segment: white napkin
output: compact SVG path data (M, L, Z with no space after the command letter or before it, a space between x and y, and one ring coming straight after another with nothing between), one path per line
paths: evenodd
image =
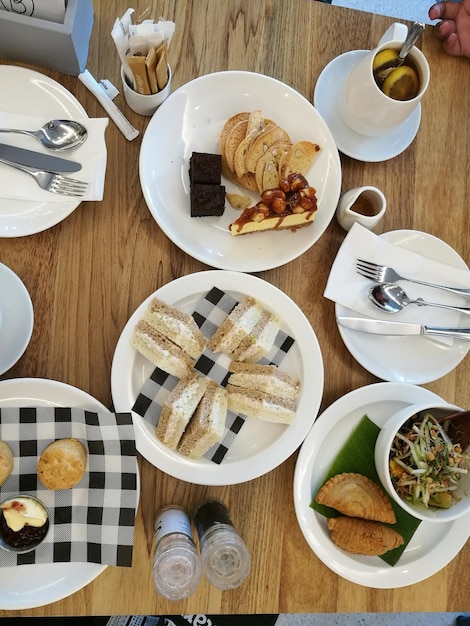
M376 307L368 298L368 291L374 282L359 275L354 268L357 258L393 267L401 275L438 284L460 287L470 288L470 271L463 269L458 269L390 243L356 223L349 232L339 250L331 269L324 294L325 297L355 312L370 318L442 326L461 326L470 327L470 315L431 307L412 305L395 314L385 312ZM460 296L433 288L415 284L411 282L400 281L400 285L411 299L422 298L427 301L460 306L470 306L469 301ZM428 253L432 256L432 242ZM443 343L449 343L448 339L443 339Z
M84 118L74 120L83 124L88 129L88 136L85 142L79 147L61 152L56 152L46 149L38 140L20 134L0 133L0 142L53 156L80 162L83 168L76 172L59 174L89 183L86 191L80 200L102 200L103 196L107 157L105 138L105 130L109 122L109 118ZM19 171L0 162L0 197L4 199L8 198L35 201L56 202L73 201L75 197L56 194L41 189L30 175ZM7 113L0 111L0 128L14 128L28 130L37 130L52 118L34 117Z

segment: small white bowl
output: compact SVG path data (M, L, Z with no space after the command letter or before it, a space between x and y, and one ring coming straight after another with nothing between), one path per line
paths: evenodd
M406 422L410 418L422 411L428 411L436 417L440 417L464 410L460 407L446 403L438 404L431 404L422 404L409 406L399 411L389 418L378 435L375 447L375 466L382 484L390 496L401 508L414 517L424 521L433 522L448 522L456 519L470 512L470 472L462 475L458 489L454 492L456 500L449 509L433 507L427 508L423 505L416 505L401 498L396 491L391 480L389 468L389 454L392 443L396 434Z
M44 524L38 530L34 531L34 527L30 527L32 531L22 531L14 532L9 529L2 511L0 529L0 548L9 552L20 554L24 554L37 548L44 540L49 532L50 524L50 516L48 510L42 501L34 496L23 494L8 498L0 504L1 510L6 505L11 503L29 501L33 502L35 506L40 508L46 517Z

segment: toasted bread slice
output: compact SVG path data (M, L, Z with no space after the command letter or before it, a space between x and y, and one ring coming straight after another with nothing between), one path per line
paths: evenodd
M256 165L258 161L273 144L281 141L291 143L290 137L286 131L277 125L272 126L268 125L253 141L246 155L246 169L254 174L256 170Z
M243 121L248 121L250 117L250 112L242 112L234 115L227 120L224 125L221 132L219 140L220 142L221 154L224 158L226 140L229 134L233 128L238 122Z
M246 136L248 121L240 121L233 127L226 138L224 154L225 160L229 169L233 173L235 173L235 156L237 148Z
M226 193L226 197L230 205L234 208L238 210L242 210L250 206L251 202L251 197L246 195L240 194L230 193Z
M205 391L209 380L205 377L199 376L198 372L193 372L178 382L168 396L162 408L159 420L156 429L156 435L159 440L171 449L176 449L185 429L196 409Z
M276 171L279 172L279 162L283 153L288 152L292 144L287 142L279 141L281 142L276 142L266 150L265 154L259 159L256 165L255 178L258 190L260 194L266 189L263 186L263 177L266 166L270 163L274 164ZM279 186L279 179L276 183L271 188Z
M228 403L228 395L227 391L213 380L209 380L204 394L181 439L177 449L180 453L193 459L199 459L213 445L222 439L224 434Z
M257 110L250 112L248 121L247 134L250 134L255 129L259 133L266 125L264 117L262 110Z
M321 149L319 145L306 140L302 140L294 144L286 155L282 162L279 174L280 174L281 179L287 178L288 174L295 172L305 175L312 163L314 159L319 153Z

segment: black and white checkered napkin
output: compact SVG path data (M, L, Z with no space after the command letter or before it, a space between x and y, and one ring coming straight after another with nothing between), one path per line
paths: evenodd
M179 379L162 371L157 367L145 382L138 396L132 409L152 425L157 426L163 403L169 393L177 383ZM218 288L213 287L198 304L192 315L206 338L210 338L239 301ZM195 365L195 369L225 387L230 374L228 369L231 359L227 355L220 353L215 354L207 348ZM208 450L204 456L215 463L220 464L240 431L245 421L245 416L228 411L225 432L223 439ZM282 330L278 331L272 350L258 362L279 366L294 343L294 339Z
M0 489L1 501L20 494L36 495L49 510L51 525L45 541L34 551L19 556L0 549L0 567L37 563L68 562L87 562L131 567L135 518L138 501L135 438L131 413L98 413L76 408L48 407L0 408L0 436L12 449L14 460L13 472ZM87 471L82 480L72 489L54 491L45 488L37 478L36 468L39 457L44 448L54 440L71 437L80 440L88 452Z

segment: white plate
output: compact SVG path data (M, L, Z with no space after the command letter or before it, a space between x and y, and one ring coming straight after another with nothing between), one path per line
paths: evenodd
M409 337L397 337L383 336L354 331L338 326L340 334L347 348L357 361L368 371L383 380L391 382L406 382L416 384L425 384L443 377L455 368L464 358L470 348L470 342L463 340L454 340L452 345L433 341L423 336ZM467 269L467 265L457 252L441 240L427 233L410 230L397 230L380 235L387 241L408 250L420 253L425 257L436 260L456 268ZM354 312L336 303L335 308L336 316L358 316Z
M333 461L352 432L365 414L379 427L396 411L409 405L429 400L442 400L430 391L420 387L402 383L376 383L353 391L340 398L324 411L317 419L299 452L294 475L294 502L298 522L308 544L322 562L339 575L352 582L372 588L398 588L419 582L434 574L449 563L464 546L469 536L470 515L445 524L422 522L396 565L392 567L378 557L370 557L350 554L337 547L330 539L325 517L310 507L311 500L324 480Z
M140 180L145 200L152 215L160 227L175 244L189 255L213 267L244 272L257 272L280 266L298 257L316 242L328 226L334 214L340 193L341 181L341 169L339 157L332 135L321 117L310 102L292 88L270 77L250 72L229 71L206 75L189 82L178 89L161 105L151 120L143 138L140 155ZM216 153L220 154L219 135L226 120L236 113L261 109L266 117L273 120L287 131L293 141L304 139L320 144L322 150L307 173L308 182L317 190L318 208L313 225L294 232L288 231L269 232L237 237L230 236L228 226L241 214L226 203L225 214L220 217L190 218L188 162L193 151ZM253 205L260 198L223 179L227 190L252 195Z
M17 567L0 567L0 609L5 610L29 609L56 602L74 593L87 585L106 569L106 565L90 563L55 563L49 564L22 565ZM84 408L93 411L109 411L106 407L84 391L61 382L45 379L31 378L0 380L0 407L23 406L68 406Z
M162 287L144 301L133 314L126 325L117 344L112 365L111 383L114 406L117 411L130 411L141 389L155 367L131 346L130 339L133 329L154 296L187 312L192 313L200 300L214 285L238 299L246 295L254 295L269 309L278 313L282 320L282 328L295 339L295 343L281 364L281 368L302 381L295 419L290 426L270 423L248 418L222 463L218 465L207 459L192 460L166 447L156 439L153 427L138 414L133 412L137 449L149 462L168 474L191 483L209 485L223 485L236 484L256 478L272 470L285 460L299 447L314 422L321 401L323 389L323 363L320 348L315 334L309 322L294 302L276 287L259 278L241 273L211 270L184 276Z
M394 129L380 136L366 136L355 132L345 123L339 111L338 105L340 90L349 72L355 63L363 56L369 52L365 50L356 50L347 52L333 59L322 71L317 81L314 91L314 104L328 125L340 151L351 158L366 162L378 162L387 160L395 157L404 151L411 143L415 137L419 128L421 116L421 105L419 104L412 114L404 122Z
M29 294L21 279L7 266L0 262L0 375L7 371L20 359L29 343L32 333L34 321L33 305Z
M44 116L45 121L56 118L64 118L71 119L88 117L85 110L70 92L54 80L38 72L24 68L10 65L0 65L0 76L1 110L13 114ZM79 206L80 201L48 202L33 202L21 200L4 199L0 198L0 237L17 237L34 234L50 228L64 219ZM34 150L33 139L23 146ZM1 135L3 141L6 136Z

